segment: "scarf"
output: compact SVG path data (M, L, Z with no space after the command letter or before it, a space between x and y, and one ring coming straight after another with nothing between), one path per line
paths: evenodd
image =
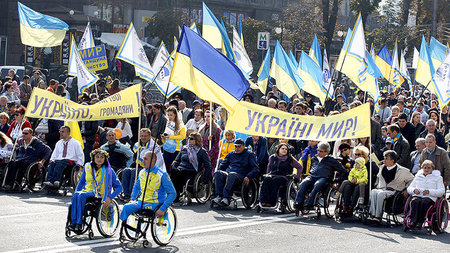
M186 148L188 155L190 163L192 164L196 171L198 171L198 163L197 154L201 148L196 145L195 145L190 144L186 146Z
M106 176L106 178L103 182L99 182L101 183L105 182L106 183L105 187L104 196L102 196L102 201L103 203L110 194L112 190L112 169L108 159L107 161L107 166L103 165L101 169L104 174L103 176ZM95 183L93 186L94 191L96 191L96 192L101 189L97 187L99 183L96 180L95 169L96 171L96 166L91 162L92 173L93 179L93 183Z

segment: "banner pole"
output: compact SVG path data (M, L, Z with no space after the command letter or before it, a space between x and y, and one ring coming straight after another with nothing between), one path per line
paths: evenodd
M212 107L213 109L213 102L210 102L210 117L209 132L209 136L212 136L212 123L213 111ZM212 142L212 140L209 140L209 150L211 150Z

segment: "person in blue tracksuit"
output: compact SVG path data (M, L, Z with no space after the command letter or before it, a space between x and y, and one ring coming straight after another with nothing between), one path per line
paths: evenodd
M151 151L147 151L144 155L143 160L144 169L139 172L138 179L134 185L131 197L133 201L125 205L124 206L120 215L120 220L125 221L128 217L128 216L140 209L142 205L142 201L144 201L143 208L154 210L159 206L158 210L154 213L158 217L162 217L168 208L176 198L176 191L168 174L162 170L156 165L157 161L156 154ZM147 177L148 179L147 187L145 189ZM145 200L144 197L144 189L145 191ZM148 177L146 176L150 173Z
M122 191L122 186L114 171L111 167L108 161L109 154L104 149L96 149L91 152L91 162L86 164L75 192L72 198L71 210L71 223L68 227L73 230L82 230L83 224L82 217L83 219L84 210L87 199L92 197L101 198L103 207L108 207L111 205L111 201Z

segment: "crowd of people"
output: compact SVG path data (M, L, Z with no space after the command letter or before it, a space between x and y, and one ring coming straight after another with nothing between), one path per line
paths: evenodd
M163 203L165 209L173 201L177 202L187 180L192 180L200 171L204 182L214 181L214 194L211 201L224 206L229 205L236 184L248 184L252 180L261 181L260 204L265 207L274 207L278 198L278 189L286 183L289 175L297 174L301 181L295 203L298 212L314 208L314 195L334 178L339 182L338 196L342 195L345 213L351 213L358 205L369 204L370 220L376 223L381 222L384 200L398 191L413 196L414 224L419 224L423 219L424 211L443 195L450 181L449 134L450 121L448 106L440 108L435 95L417 85L410 89L400 88L394 91L390 85L377 102L363 91L354 89L344 80L333 93L335 99L330 99L322 106L312 95L304 93L302 98L295 96L289 99L273 85L269 92L257 101L251 92L244 95L243 100L298 115L325 117L342 113L368 102L371 106L371 137L341 140L330 142L311 140L298 140L278 139L247 135L225 128L229 115L225 108L205 102L197 98L184 100L181 93L174 94L166 104L147 103L144 90L142 100L141 130L138 118L79 122L84 147L70 135L71 129L58 120L48 119L28 119L24 116L32 88L41 88L83 104L94 104L107 97L120 91L120 81L107 77L101 79L96 86L83 93L79 100L74 90L76 80L64 73L57 79L49 79L36 70L32 77L26 76L21 81L12 69L3 80L0 98L0 153L4 167L2 187L7 192L16 190L21 185L27 165L39 161L39 168L47 168L46 187L59 188L64 168L77 165L85 168L73 198L72 219L74 230L79 226L81 208L87 197L98 194L107 203L121 192L125 203L122 220L135 211L141 200L148 204ZM149 183L153 186L144 199L138 193L144 190L146 177L157 178ZM120 181L115 174L123 168ZM11 160L13 149L15 154Z

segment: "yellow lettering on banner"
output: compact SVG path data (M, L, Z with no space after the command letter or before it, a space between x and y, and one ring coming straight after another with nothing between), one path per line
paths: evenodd
M240 101L235 107L234 113L232 114L227 123L227 128L245 134L263 136L273 138L278 138L302 140L335 141L334 140L355 138L366 137L370 136L370 107L369 102L363 105L338 115L325 117L307 116L292 114L280 111L270 108L243 101Z
M111 96L93 105L81 105L45 90L34 88L29 101L25 116L35 118L43 118L60 120L81 121L88 121L138 117L139 117L139 106L141 99L141 84L137 84Z

